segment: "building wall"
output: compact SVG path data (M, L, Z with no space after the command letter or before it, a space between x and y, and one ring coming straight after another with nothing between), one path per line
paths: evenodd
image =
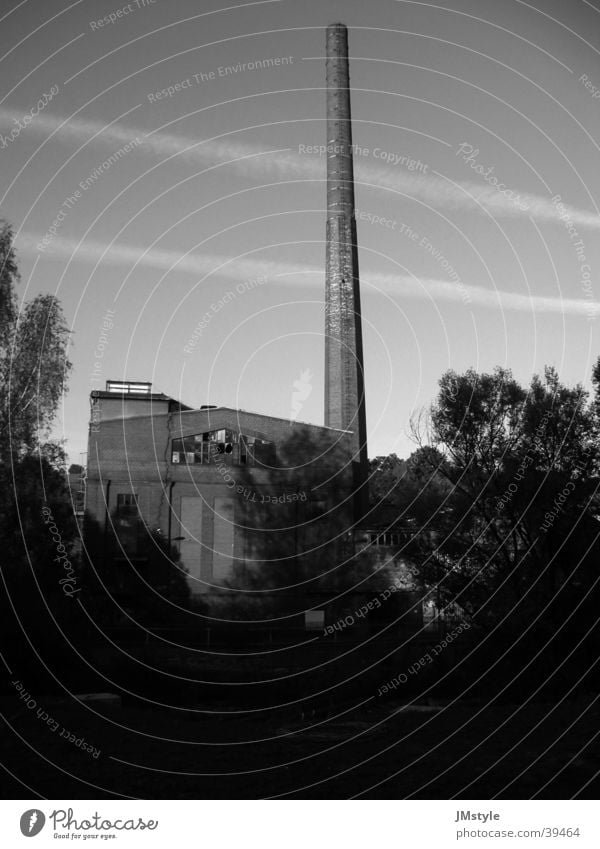
M171 463L172 439L222 429L230 429L280 444L290 435L294 427L306 427L285 420L224 408L92 420L89 433L86 510L103 526L108 523L109 531L119 495L136 494L140 513L149 530L160 528L163 538L175 546L189 575L188 583L193 594L200 596L213 591L225 580L235 562L243 562L246 555L246 535L241 527L244 510L244 499L248 497L246 467L219 465L188 465ZM257 468L252 470L256 488L264 485L292 498L298 476L293 469L270 472ZM332 429L309 426L311 434L317 441L332 434ZM333 432L346 445L347 433ZM146 402L134 400L144 412Z

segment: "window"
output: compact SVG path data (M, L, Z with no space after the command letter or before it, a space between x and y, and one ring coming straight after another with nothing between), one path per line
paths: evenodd
M111 393L126 394L151 394L152 383L146 382L118 381L106 380L106 391Z
M138 504L137 499L137 494L131 493L119 493L117 496L117 514L121 516L126 516L137 515L137 508Z
M274 460L274 446L272 442L245 435L226 429L222 429L201 434L178 438L172 440L172 463L191 465L224 463L228 465L271 465Z
M323 631L325 624L325 610L309 610L305 612L305 630L310 631Z
M370 543L373 545L389 547L396 547L402 544L402 534L395 532L370 532Z
M138 551L140 530L140 526L138 508L138 498L137 494L131 493L118 493L115 517L114 522L115 531L124 552L128 555L136 555Z

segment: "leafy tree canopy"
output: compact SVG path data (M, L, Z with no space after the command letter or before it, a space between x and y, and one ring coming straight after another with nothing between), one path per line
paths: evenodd
M66 390L71 364L68 358L69 331L58 298L49 294L41 294L17 308L16 284L20 281L10 225L0 221L0 461L37 449L47 441L50 428L61 398Z
M430 410L412 425L422 447L419 462L423 493L431 487L431 475L445 479L446 493L428 519L407 508L418 524L414 554L419 559L425 586L435 587L444 603L456 602L485 630L507 622L519 629L527 622L550 634L596 585L599 526L598 519L599 450L597 394L592 404L582 386L568 387L561 383L555 369L546 368L543 377L535 376L527 389L519 385L508 369L497 368L492 374L446 372L441 378L439 395ZM600 360L593 375L597 389Z

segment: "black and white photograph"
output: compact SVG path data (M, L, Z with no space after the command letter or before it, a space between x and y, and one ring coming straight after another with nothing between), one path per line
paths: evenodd
M600 838L583 819L600 788L600 0L231 0L0 0L0 758L5 809L0 828L3 846L21 846L24 838L116 839L147 845L199 845L182 820L220 815L218 846L244 841L244 810L255 799L302 803L281 817L279 837L250 828L249 846L324 845L406 840L412 845L531 845L532 838L591 848ZM390 836L391 821L425 800L418 831ZM170 799L187 844L161 816ZM374 810L346 803L376 800L395 806ZM313 815L338 821L321 834Z

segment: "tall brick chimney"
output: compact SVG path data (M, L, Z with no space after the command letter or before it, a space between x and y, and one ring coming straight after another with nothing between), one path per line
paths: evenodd
M354 431L352 444L357 520L364 509L366 502L366 481L368 473L362 332L355 210L348 54L348 33L345 25L337 23L327 26L326 43L327 132L327 205L326 250L325 335L325 425Z

